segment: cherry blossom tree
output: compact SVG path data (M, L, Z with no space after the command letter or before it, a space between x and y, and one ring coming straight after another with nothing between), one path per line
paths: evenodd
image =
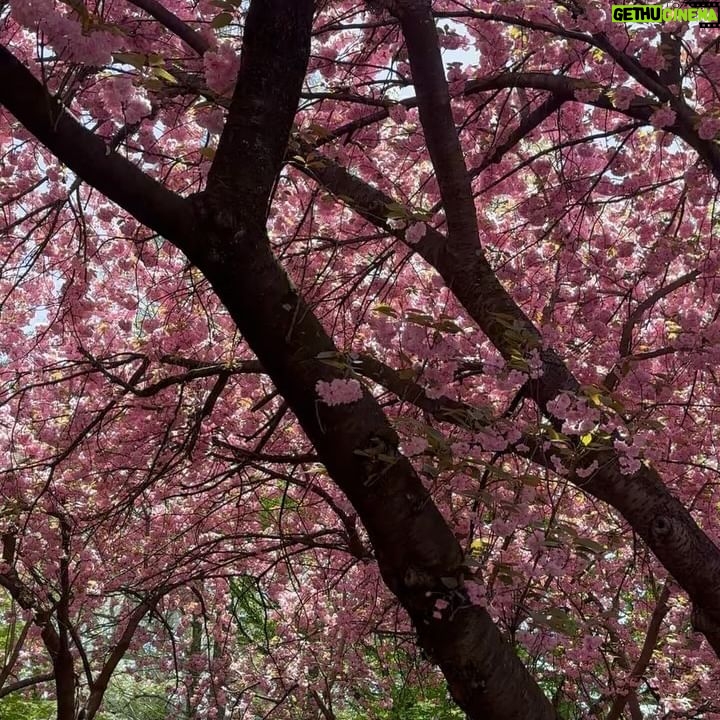
M0 0L0 290L3 345L0 357L2 660L0 698L53 699L58 720L135 716L325 718L435 716L481 718L720 718L720 551L717 546L720 283L715 204L720 168L720 30L693 23L626 25L610 21L609 5L593 0L470 3L450 0Z

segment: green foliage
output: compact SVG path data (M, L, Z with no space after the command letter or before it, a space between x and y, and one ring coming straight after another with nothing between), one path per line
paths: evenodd
M385 643L379 642L378 646L366 648L367 663L376 669L378 675L390 681L388 690L388 683L384 683L383 687L366 684L356 686L352 692L353 698L348 698L347 706L336 713L339 720L359 720L366 717L375 720L464 720L465 715L452 701L443 677L438 671L422 663L418 667L418 659L414 652L398 647L380 647Z
M136 674L121 673L115 676L111 682L105 697L102 711L98 713L97 720L167 720L169 707L163 688L159 685Z
M237 628L237 644L242 647L252 644L260 648L266 647L276 632L275 624L268 619L269 600L260 589L255 578L248 576L237 576L230 581L231 599L230 611Z
M360 720L360 718L371 718L378 720L463 720L465 716L451 699L441 678L435 678L421 685L408 682L399 675L388 699L382 693L369 688L358 688L355 693L356 699L344 710L337 713L339 720Z
M0 720L49 720L55 716L55 701L41 697L38 692L38 687L30 687L30 688L10 694L0 699ZM2 592L0 596L0 654L0 669L4 662L12 653L13 648L18 639L19 626L5 619L10 616L5 614L12 609L12 601L6 593Z
M22 692L17 692L0 699L0 717L3 720L52 720L55 716L56 705L54 700L49 700L34 696L23 695Z

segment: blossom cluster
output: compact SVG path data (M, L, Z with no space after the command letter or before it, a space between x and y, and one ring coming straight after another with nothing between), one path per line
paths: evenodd
M323 381L318 381L316 385L316 390L322 402L331 406L335 406L353 403L361 400L363 395L362 386L356 379L335 379L329 382Z

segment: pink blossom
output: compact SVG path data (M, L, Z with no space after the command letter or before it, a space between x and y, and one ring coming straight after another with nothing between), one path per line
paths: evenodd
M667 107L661 107L653 112L650 117L650 123L655 127L660 129L671 126L675 123L676 117L675 111Z
M137 94L127 100L124 110L126 121L130 124L134 124L151 113L151 106L148 99L142 95Z
M352 3L319 3L314 21L312 61L293 122L316 146L313 176L285 165L267 205L272 251L306 302L231 286L255 258L229 251L220 284L189 263L175 234L171 209L204 188L227 104L242 47L247 4L207 0L163 0L163 6L208 43L204 57L130 1L13 0L1 29L3 45L105 145L127 121L137 124L118 146L110 175L133 185L98 187L39 142L6 107L0 113L1 298L0 435L2 454L0 535L18 532L12 568L56 624L60 561L70 562L72 624L92 641L86 661L98 672L142 598L167 590L131 640L126 670L167 674L168 714L189 703L200 718L235 706L238 716L259 717L289 689L278 716L318 705L311 689L370 718L391 702L396 673L382 672L398 653L377 632L413 630L371 556L379 557L398 588L410 579L398 558L429 517L468 554L463 593L515 636L564 707L628 690L628 675L612 658L641 656L665 571L655 556L633 564L633 525L600 498L623 499L623 492L598 493L613 471L648 473L652 490L689 508L712 543L718 541L716 471L720 350L720 252L711 203L717 187L706 156L710 144L678 142L671 105L660 107L614 58L579 33L603 30L616 51L659 70L667 64L659 26L632 27L610 22L608 4L578 0L575 15L550 3L473 3L484 12L515 16L502 24L468 16L441 33L444 48L467 45L468 53L443 52L458 143L470 170L476 218L443 201L418 110L398 103L415 94L400 27L386 27L387 16L360 17ZM684 697L688 717L720 701L708 643L685 637L689 603L675 589L637 696L650 716ZM697 112L695 134L712 143L719 136L717 98L720 62L712 49L713 32L690 26L680 58L683 82L652 75ZM276 383L268 351L303 342L325 334L351 362L355 351L369 352L391 370L392 383L368 378L379 408L361 378L316 361L291 363L288 381ZM464 93L467 81L491 82L516 67L534 81L561 68L587 85L568 103L485 165L546 99L537 87ZM384 415L400 434L408 463L378 449L377 463L353 451L368 446L366 431ZM258 611L269 634L236 653L235 589ZM237 328L213 287L232 293L230 307L255 314L278 301L258 345ZM22 648L23 667L47 667L49 656L35 627ZM392 235L383 221L388 204L430 209L433 219L396 218ZM428 615L448 621L450 594L420 594ZM632 132L626 112L632 105L668 132ZM426 681L425 670L407 662L401 669L411 689ZM318 171L321 155L339 165L340 188ZM3 588L4 624L34 615L12 607ZM227 217L258 211L233 193ZM424 258L394 243L398 236L415 248L436 239ZM155 182L171 203L141 202ZM549 431L548 414L571 439L571 447ZM555 24L578 32L572 41L546 31ZM175 73L179 87L157 81L163 66ZM541 362L554 349L578 383L558 364ZM62 517L69 519L70 549L61 543ZM434 11L454 11L456 0L436 0ZM607 446L596 461L587 438ZM615 109L592 105L601 90ZM482 559L487 588L472 573ZM197 254L201 260L208 245L200 232Z
M635 93L629 87L619 87L613 94L613 103L618 110L627 110L630 106L630 104L635 96Z
M720 117L704 115L698 126L698 133L701 138L707 140L714 140L720 132Z
M665 58L659 47L652 45L648 45L643 48L640 54L641 63L646 67L658 71L665 69L666 62Z
M388 112L389 116L395 124L401 125L405 122L408 113L406 107L401 103L395 103L390 106Z
M207 129L210 133L218 135L221 134L225 123L225 112L223 108L202 108L197 111L195 117L199 126Z
M465 587L469 601L474 605L485 607L487 604L486 594L484 586L478 582L472 581L466 581Z
M352 403L361 400L363 396L362 386L356 379L335 379L329 382L323 381L318 381L316 385L316 390L322 401L328 405L333 406Z
M203 61L206 83L210 89L220 94L228 93L234 85L239 67L239 57L229 44L221 44L217 50L206 52L203 57Z
M592 103L597 101L600 96L601 92L599 88L587 88L583 89L579 89L574 91L574 95L576 99L580 102L587 103Z
M410 225L405 232L405 240L410 245L414 245L424 238L428 229L425 223L416 222Z
M56 14L52 0L11 0L10 4L13 18L19 23L27 27L31 27L39 22Z
M429 446L427 439L423 437L412 437L407 440L404 440L401 445L401 450L406 456L411 457L418 455L425 451Z
M576 468L576 473L579 477L583 478L587 478L597 471L599 467L598 461L594 460L589 466Z

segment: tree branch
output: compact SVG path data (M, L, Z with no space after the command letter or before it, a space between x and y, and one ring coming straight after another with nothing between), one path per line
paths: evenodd
M475 207L470 181L450 105L450 96L430 2L422 0L396 0L391 6L391 12L398 17L406 43L417 100L419 114L429 154L434 168L447 218L449 251L471 248L479 251L480 245Z
M490 77L471 81L466 84L465 93L481 92L508 87L521 87L547 91L562 100L580 102L603 109L623 114L634 119L649 123L651 115L662 106L650 97L635 96L626 109L617 108L606 88L597 83L575 78L540 72L514 73L510 72ZM675 122L663 130L674 134L682 139L695 150L716 178L720 180L720 146L712 140L705 140L700 137L697 130L701 117L687 106L672 106L677 115ZM597 91L597 98L578 100L575 92Z
M103 698L113 673L129 647L133 636L139 624L145 616L157 603L159 596L155 596L151 599L142 601L130 616L123 632L104 664L100 673L91 686L90 693L86 706L86 720L92 720L99 709Z
M663 587L657 599L646 634L640 654L630 673L629 678L637 682L642 678L650 662L657 643L662 623L670 609L668 602L670 595L669 583L666 582ZM605 720L619 720L631 694L635 693L634 686L627 694L617 694L607 715Z
M22 124L29 131L61 161L83 180L129 212L139 221L165 237L174 237L184 251L191 255L194 250L189 231L193 226L194 220L189 203L154 180L118 153L114 152L104 140L82 126L42 84L5 47L0 45L0 101Z
M698 608L702 609L707 617L720 621L720 550L699 527L685 507L671 495L654 469L645 464L632 477L622 473L617 454L611 447L590 455L588 464L597 458L600 469L588 478L571 477L572 482L590 495L615 507L645 541ZM509 358L517 344L508 340L505 324L498 322L499 318L512 318L529 347L542 347L539 332L499 282L484 257L476 252L462 256L447 253L447 237L427 224L424 238L411 247L439 272L469 314L504 357ZM303 147L304 152L311 153L311 164L298 163L297 167L336 195L370 222L403 240L404 232L389 227L390 208L396 206L395 199L363 181L310 147ZM544 377L531 383L528 396L542 407L563 391L577 392L580 384L554 352L543 356L546 364Z
M129 3L141 9L154 18L169 31L174 34L182 40L192 49L197 53L201 55L211 47L205 38L171 12L166 9L158 0L128 0Z
M202 221L207 251L197 262L315 446L331 477L349 498L368 531L385 583L398 597L416 625L421 644L445 674L454 697L471 718L554 718L550 705L483 609L469 603L462 585L465 573L460 545L407 460L398 453L398 437L370 393L347 405L327 406L317 400L317 383L346 379L346 373L321 361L321 357L338 350L272 255L265 228L266 204L284 157L308 56L312 2L308 0L254 0L247 17L241 67L229 115L205 192L206 209ZM439 618L433 615L436 598L446 598L449 610Z
M662 298L696 279L699 275L699 271L694 270L661 287L637 305L624 324L619 345L619 361L621 365L623 360L632 354L632 338L634 329L641 320L645 312L650 309ZM615 389L622 377L622 368L617 363L609 373L605 378L604 385L611 390Z
M288 138L297 109L310 51L310 39L314 4L306 0L290 3L280 0L267 0L263 3L251 2L246 19L241 58L241 65L227 119L208 178L205 196L211 199L214 207L233 207L240 198L265 220L268 201L287 148ZM252 172L240 171L249 164Z
M35 685L54 680L54 673L46 673L12 683L5 686L0 689L0 698L4 697L19 690Z

